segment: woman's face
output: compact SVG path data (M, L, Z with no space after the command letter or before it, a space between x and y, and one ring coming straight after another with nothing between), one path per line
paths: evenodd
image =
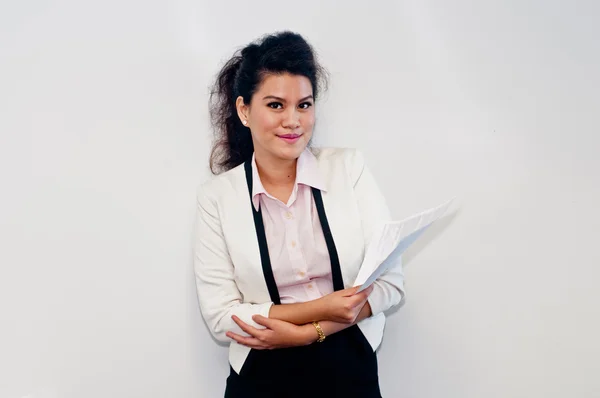
M283 160L293 160L298 158L307 145L311 138L315 119L314 103L312 85L307 77L285 73L279 75L267 74L252 97L249 105L244 104L241 96L237 100L238 114L242 121L247 120L246 125L251 131L256 157L268 157Z

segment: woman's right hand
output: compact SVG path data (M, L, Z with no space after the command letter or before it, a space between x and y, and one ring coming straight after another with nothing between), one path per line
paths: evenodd
M319 299L321 302L324 309L326 318L322 320L327 320L335 322L351 324L354 323L364 305L373 289L373 285L372 285L360 293L356 293L360 288L360 286L337 291L330 294Z

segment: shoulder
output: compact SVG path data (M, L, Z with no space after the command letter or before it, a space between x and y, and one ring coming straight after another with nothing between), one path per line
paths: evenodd
M204 181L197 185L196 191L197 199L200 204L210 204L215 205L222 198L229 196L233 193L244 193L248 196L247 187L245 193L240 190L247 186L245 180L244 163L234 168L217 175L211 175Z
M365 159L363 154L359 149L353 148L331 147L312 147L310 150L318 160L319 166L324 171L335 174L343 173L348 175L352 181L356 181L360 176L365 166Z

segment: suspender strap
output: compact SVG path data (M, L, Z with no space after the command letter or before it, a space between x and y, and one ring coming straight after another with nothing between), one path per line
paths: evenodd
M250 200L258 242L263 272L271 300L275 304L281 304L279 293L273 273L268 248L262 215L262 207L257 212L252 203L252 195L253 181L251 159L246 161L244 165ZM333 285L335 291L343 290L344 286L338 254L336 248L324 208L321 191L315 188L311 188L317 211L329 254L331 266Z
M271 300L275 304L281 304L279 293L277 287L272 270L262 215L262 211L261 207L257 212L252 203L252 186L253 188L252 174L251 159L245 162L246 179L249 191L251 205L254 218L254 222L258 241L263 272Z
M315 203L323 232L328 250L330 259L334 291L344 290L344 286L339 258L325 211L321 191L313 187L312 191Z

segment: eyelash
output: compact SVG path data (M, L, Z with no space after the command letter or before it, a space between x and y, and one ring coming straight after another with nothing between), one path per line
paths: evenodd
M267 105L267 106L273 109L279 110L283 108L275 107L273 106L284 106L279 102L272 102L268 104ZM305 110L313 106L313 104L309 102L305 102L303 103L302 103L298 106L308 105L304 108L300 108L303 110Z

